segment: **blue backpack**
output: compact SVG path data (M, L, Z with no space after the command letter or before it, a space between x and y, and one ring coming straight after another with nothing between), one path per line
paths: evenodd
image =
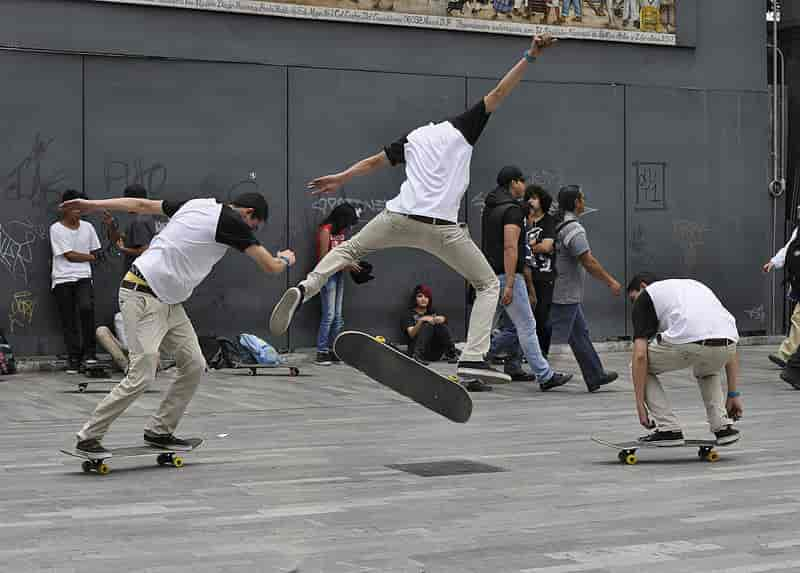
M254 335L246 333L241 333L238 338L239 345L244 349L250 353L258 364L275 365L281 364L285 361L278 353L274 347L262 339Z

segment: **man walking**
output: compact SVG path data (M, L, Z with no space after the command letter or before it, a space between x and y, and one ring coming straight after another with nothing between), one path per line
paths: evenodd
M92 201L79 199L62 204L63 209L84 212L105 210L167 216L171 220L137 259L121 283L119 302L129 343L129 366L126 376L100 403L77 435L76 451L98 457L110 457L110 452L102 446L101 440L115 419L144 392L155 376L161 346L175 356L178 375L144 430L144 443L171 449L189 449L190 443L173 435L206 369L206 364L194 329L182 305L231 247L248 254L264 272L280 273L295 262L294 252L287 250L279 252L275 258L259 243L254 234L268 218L267 201L259 193L243 193L226 206L213 199L196 199L184 202L159 201L136 198L120 198Z
M585 211L585 196L577 185L563 186L558 195L559 207L563 214L563 219L556 229L556 266L558 270L551 309L552 341L557 344L568 343L579 365L589 392L593 392L602 386L617 379L617 373L612 371L605 372L600 359L591 341L582 304L586 272L605 283L616 297L621 294L621 285L609 274L592 254L585 230L577 218Z
M655 431L642 437L640 441L661 446L676 446L684 444L683 432L658 378L658 374L691 368L699 386L711 432L715 434L718 445L727 445L739 440L740 432L733 427L732 422L742 416L742 402L737 388L738 376L737 342L738 336L735 320L709 288L697 281L689 279L672 279L659 281L650 272L635 275L626 289L633 304L632 313L634 346L633 350L632 369L637 414L642 425ZM723 399L719 373L724 366L727 376L727 400Z
M524 278L526 238L525 227L525 215L520 203L525 193L525 178L518 167L506 166L498 173L497 180L498 187L487 195L482 216L483 251L493 270L498 276L501 294L499 309L507 314L514 326L520 346L539 384L541 390L545 391L563 385L571 379L571 375L553 371L542 353L536 330L536 324Z
M457 223L459 206L469 184L470 163L474 147L491 115L517 86L529 65L556 40L546 36L535 36L521 58L491 91L466 112L447 120L417 128L374 155L358 162L342 172L313 180L307 185L318 193L333 193L352 177L365 175L385 166L405 164L406 179L397 196L386 204L386 209L349 240L333 249L298 285L287 290L274 309L270 321L270 329L275 336L284 333L301 303L316 295L331 275L377 250L395 247L410 247L424 250L437 257L469 281L478 293L470 320L467 339L457 370L458 376L486 381L508 380L508 376L489 367L483 358L489 348L491 326L498 296L498 280L482 253L472 240L466 227Z

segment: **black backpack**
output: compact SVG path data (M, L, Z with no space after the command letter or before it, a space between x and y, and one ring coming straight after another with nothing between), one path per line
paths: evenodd
M0 374L4 375L17 373L16 361L11 347L2 331L0 331Z
M213 369L230 368L235 368L243 364L253 364L257 363L256 358L246 349L237 343L227 338L221 337L217 337L218 349L208 361L208 366Z
M800 294L800 235L789 244L786 253L784 266L785 272L785 277L784 284L788 283L795 296Z

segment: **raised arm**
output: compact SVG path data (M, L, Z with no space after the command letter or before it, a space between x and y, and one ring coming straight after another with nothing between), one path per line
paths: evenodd
M373 155L366 158L352 165L344 171L338 173L317 178L311 181L307 185L307 189L313 189L312 194L332 193L336 191L346 182L353 177L365 175L385 166L389 166L390 162L385 151L381 151Z
M65 202L60 205L60 209L72 209L77 210L83 213L106 210L158 215L163 213L161 200L152 200L137 198L130 198L126 197L98 200L76 199Z
M530 47L525 55L518 61L516 65L509 70L492 91L484 97L484 101L487 113L493 113L520 82L529 64L528 58L536 58L547 48L554 44L557 40L548 34L544 35L537 35L532 38Z

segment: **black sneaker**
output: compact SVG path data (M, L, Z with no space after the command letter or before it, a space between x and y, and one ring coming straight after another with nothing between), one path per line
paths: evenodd
M457 364L461 354L459 350L453 347L453 348L445 353L443 357L444 360L451 364Z
M333 363L330 358L330 353L326 351L318 351L316 354L315 364L322 366L329 366Z
M485 392L494 390L492 386L480 380L476 379L471 379L469 380L460 380L460 382L468 392Z
M510 376L512 381L529 382L535 382L537 378L535 374L526 372L521 369L517 371L506 371L504 372Z
M457 368L457 376L465 378L477 378L487 383L509 383L511 379L509 375L494 369L485 361L459 361Z
M148 445L166 449L183 450L187 451L193 449L191 442L176 437L172 434L154 434L146 432L144 434L144 442Z
M770 354L768 357L769 360L776 365L781 368L785 368L786 366L786 361L783 360L778 356L774 354Z
M790 371L785 370L780 373L780 378L789 384L796 389L800 391L800 378L796 378Z
M110 451L103 447L99 440L92 438L93 439L79 440L75 447L75 452L79 454L83 454L91 457L95 459L104 459L112 457L112 453Z
M269 326L271 332L275 337L284 334L288 329L294 315L296 311L303 302L304 292L304 288L299 285L287 290L276 305L271 313Z
M618 377L618 373L613 371L606 371L603 375L598 382L591 384L587 384L587 388L589 392L594 392L604 385L614 382Z
M80 361L76 360L69 360L65 370L66 374L78 374L81 369L81 365Z
M553 376L548 380L539 384L542 391L547 391L553 388L564 385L572 379L573 375L565 373L559 372L554 372Z
M716 435L716 441L717 445L722 446L729 445L739 440L741 436L740 432L730 425L728 425L713 433Z
M683 446L685 443L683 433L680 431L663 431L657 430L647 435L638 438L638 442L659 446L666 447Z

